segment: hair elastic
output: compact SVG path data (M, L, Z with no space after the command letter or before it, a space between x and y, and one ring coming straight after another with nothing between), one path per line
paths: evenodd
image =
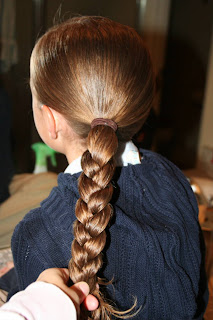
M91 123L91 126L92 130L95 126L99 125L103 125L111 127L114 131L116 131L118 126L117 125L113 120L109 119L99 118L94 119Z

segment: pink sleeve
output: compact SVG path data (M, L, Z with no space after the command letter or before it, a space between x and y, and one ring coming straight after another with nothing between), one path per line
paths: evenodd
M60 319L67 320L76 320L76 310L73 303L69 297L62 291L57 287L51 284L43 282L38 281L28 286L25 290L18 293L11 298L10 301L3 305L0 309L0 319L15 319L19 320L19 319L34 320L48 320L46 319L56 320ZM8 317L3 317L6 313Z

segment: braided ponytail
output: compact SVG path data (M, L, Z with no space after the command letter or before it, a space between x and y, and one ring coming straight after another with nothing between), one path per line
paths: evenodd
M117 138L113 129L104 125L99 125L90 130L88 137L88 150L83 153L82 160L82 167L83 171L79 179L79 189L80 197L76 205L76 221L74 225L74 240L72 244L72 258L69 265L70 274L73 282L86 281L90 287L90 292L98 298L100 304L98 309L92 313L91 319L111 319L106 315L112 312L112 308L105 303L99 291L98 280L97 274L102 265L102 251L106 243L106 234L105 230L112 215L112 207L109 203L112 197L113 189L111 182L115 169L115 165L113 157L116 152L118 144Z

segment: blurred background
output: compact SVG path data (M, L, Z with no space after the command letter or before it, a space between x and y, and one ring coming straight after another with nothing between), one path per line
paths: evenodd
M40 141L34 125L31 107L31 95L29 85L29 64L31 52L37 38L56 22L75 15L102 15L135 28L148 44L153 62L156 78L157 93L152 110L145 124L133 139L137 146L153 150L163 155L176 164L186 174L197 197L199 206L199 219L206 242L206 267L209 284L210 294L213 294L213 0L26 0L0 0L0 182L0 269L5 267L12 259L10 247L10 240L15 226L29 210L38 206L43 199L47 197L50 191L57 183L57 173L65 170L67 162L63 155L56 154L57 167L53 167L54 161L52 155L48 160L48 172L42 175L34 175L36 145L32 150L31 145ZM209 306L205 315L205 320L213 320L213 300L211 295Z
M103 15L133 27L142 35L149 46L156 74L157 96L151 114L144 127L135 138L135 142L142 147L152 149L162 154L183 169L195 168L199 163L199 158L205 154L209 161L213 161L213 102L213 86L213 72L210 76L210 63L213 58L211 51L213 44L212 32L213 28L213 1L203 0L62 0L0 0L0 27L1 49L0 79L1 87L1 101L10 108L11 127L10 140L15 173L32 172L35 160L35 155L31 148L31 144L40 140L34 127L31 108L31 97L28 83L29 77L29 61L32 49L37 38L56 21L76 14L89 15ZM51 170L58 172L64 170L67 164L63 156L57 155L57 168L52 168L50 163Z

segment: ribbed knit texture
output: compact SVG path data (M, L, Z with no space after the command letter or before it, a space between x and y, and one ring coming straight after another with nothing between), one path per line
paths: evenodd
M157 320L161 319L180 320L202 319L202 315L205 309L202 295L206 285L203 281L204 271L202 267L201 246L200 240L201 234L198 219L198 210L196 200L188 182L180 170L164 158L152 152L143 150L143 158L141 164L116 169L116 174L113 181L114 189L113 202L114 214L108 230L107 244L105 249L104 264L100 275L109 280L113 279L113 285L107 286L107 291L110 298L115 301L120 310L125 310L133 305L133 297L137 297L138 305L141 309L134 320ZM72 225L75 220L75 205L79 196L77 185L79 174L70 175L61 173L58 178L58 187L54 188L47 199L43 201L40 208L35 209L28 213L15 229L12 240L12 251L20 289L24 288L36 279L43 269L54 267L67 267L70 256L71 243L73 239Z

